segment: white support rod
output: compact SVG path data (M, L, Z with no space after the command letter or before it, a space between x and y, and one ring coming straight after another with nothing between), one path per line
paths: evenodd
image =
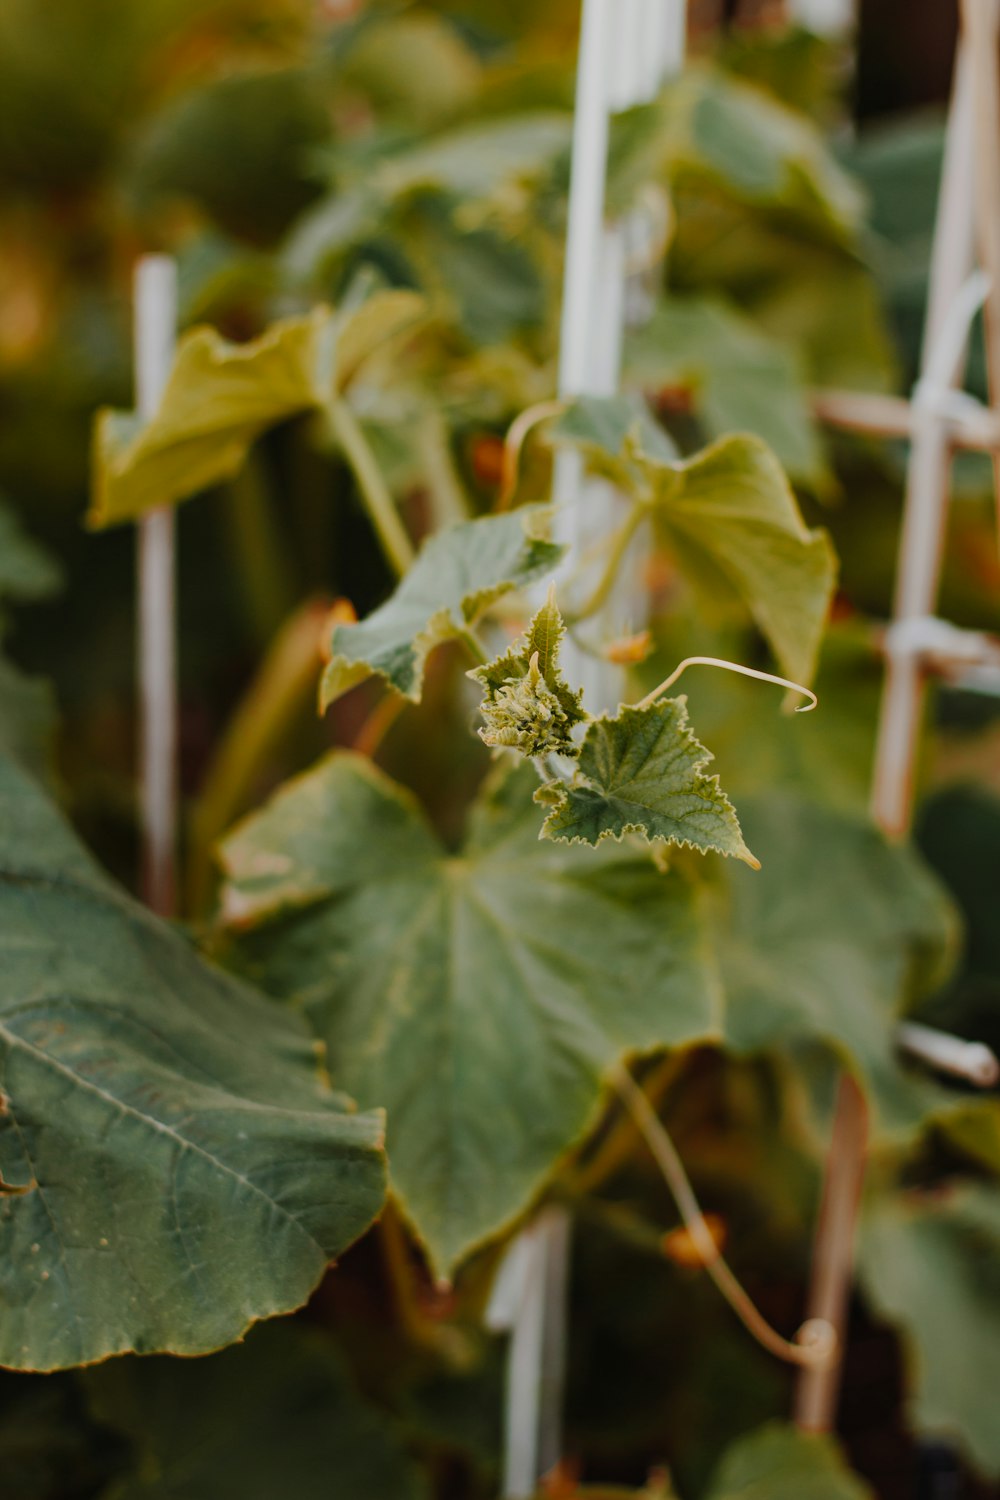
M918 406L921 414L911 445L897 571L894 623L933 615L937 596L946 511L950 453L947 425L940 413L940 390L954 384L964 362L968 319L960 326L963 304L971 302L967 284L973 264L973 174L974 128L967 45L962 39L958 52L935 229ZM837 1336L837 1355L824 1370L802 1372L796 1388L795 1417L800 1428L828 1432L834 1424L841 1380L857 1215L867 1150L867 1106L856 1081L847 1073L841 1075L815 1239L807 1316L830 1321ZM903 834L909 824L922 692L922 668L917 652L889 652L881 706L871 799L873 818L891 837Z
M896 1028L896 1043L900 1049L928 1064L937 1071L948 1073L980 1088L993 1088L1000 1079L1000 1062L990 1047L983 1043L973 1042L916 1022L903 1022Z
M685 25L685 0L582 0L564 279L558 388L560 397L613 394L618 388L625 311L626 249L622 227L604 224L610 114L653 97L666 73L681 66ZM565 1209L552 1205L511 1245L498 1281L500 1294L493 1322L498 1327L510 1305L510 1284L522 1289L510 1313L511 1339L508 1352L503 1496L517 1500L534 1493L538 1480L560 1457L562 1396L566 1355L566 1305L571 1221ZM561 509L556 525L574 558L612 528L615 494L608 486L585 481L579 455L565 449L556 456L552 495ZM567 675L583 685L591 708L615 707L622 682L620 670L583 652L570 640L563 654Z
M923 368L927 374L973 264L974 206L974 114L967 44L959 44L932 255ZM935 414L929 401L911 443L898 563L894 617L898 620L933 615L937 596L947 505L950 447L946 422ZM919 659L913 653L889 656L879 722L871 802L873 817L892 836L902 835L908 826L913 792L914 763L922 701L922 674ZM935 372L935 388L955 384L964 356L965 340L951 369Z
M586 392L591 368L591 335L597 290L604 219L604 201L609 129L608 92L610 63L614 60L613 0L583 0L578 61L561 325L558 388L561 399Z
M962 0L961 11L963 31L968 40L968 54L971 59L971 90L975 120L975 159L976 199L975 222L979 261L991 283L984 310L986 357L990 405L995 411L1000 408L1000 68L997 45L998 9L997 0ZM1000 454L993 453L995 504L1000 517Z
M150 907L162 916L174 914L177 823L177 718L174 515L171 507L148 512L138 523L137 543L138 638L137 649L140 701L139 746L142 825L143 893ZM162 255L148 255L137 263L134 282L134 343L136 406L141 416L148 419L157 409L172 364L177 322L177 280L174 260Z

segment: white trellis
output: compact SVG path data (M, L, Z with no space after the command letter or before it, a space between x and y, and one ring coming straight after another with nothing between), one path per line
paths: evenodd
M914 796L914 775L926 674L934 668L970 687L996 691L1000 674L1000 647L979 633L960 630L935 616L945 535L951 455L956 443L991 450L998 473L1000 397L1000 102L997 50L997 0L964 0L935 229L920 377L909 403L892 401L881 412L865 398L834 398L827 414L846 427L908 434L911 439L892 622L885 637L886 673L879 720L871 803L872 817L890 837L902 837L909 828ZM799 1378L795 1416L802 1427L828 1431L835 1419L852 1270L854 1233L863 1178L868 1128L864 1099L854 1080L845 1075L840 1084L815 1247L809 1314L829 1321L838 1335L838 1358L824 1369L804 1371ZM904 1025L896 1038L902 1047L943 1070L959 1074L982 1086L996 1082L998 1061L988 1048L915 1025ZM984 299L991 411L960 390L971 323Z

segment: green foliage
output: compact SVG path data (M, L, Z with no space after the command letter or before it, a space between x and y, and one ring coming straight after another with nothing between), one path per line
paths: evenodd
M571 781L553 780L540 789L536 799L551 808L541 830L546 838L595 846L608 838L621 842L628 833L640 833L652 843L684 845L704 852L715 850L759 869L759 863L744 843L735 811L715 777L703 773L711 757L688 727L685 699L678 697L636 707L623 706L614 718L603 717L591 722L582 741L577 769Z
M637 214L634 270L625 381L650 397L575 402L557 428L624 497L619 532L558 575L558 595L536 610L561 551L545 534L550 455L529 437L509 516L501 440L515 416L554 396L579 5L568 0L369 0L357 7L269 0L11 0L0 12L0 485L67 579L0 507L0 671L0 747L52 779L103 863L136 878L134 537L80 531L92 413L101 407L91 513L98 529L221 485L178 522L183 825L217 830L227 805L259 809L226 840L223 918L211 928L202 837L176 932L146 916L101 875L19 770L3 768L0 828L0 1035L7 1114L0 1113L0 1363L53 1366L136 1348L205 1352L316 1292L304 1317L201 1360L123 1360L91 1373L0 1378L0 1473L18 1500L337 1493L495 1500L500 1457L504 1344L481 1327L501 1240L544 1193L574 1212L567 1454L579 1456L582 1494L641 1494L727 1500L736 1495L857 1500L864 1492L829 1443L763 1424L790 1411L790 1373L754 1344L703 1274L662 1254L675 1206L604 1080L630 1054L749 1293L787 1334L801 1306L835 1071L851 1067L873 1105L862 1289L908 1351L906 1414L883 1381L858 1444L857 1401L842 1403L846 1445L865 1464L887 1432L909 1465L907 1427L958 1441L982 1469L1000 1463L987 1397L994 1367L1000 1107L899 1065L893 1031L904 1012L997 1045L993 793L942 791L953 778L996 787L996 715L949 688L928 717L921 787L936 788L918 835L965 919L962 958L953 908L918 858L876 836L864 815L900 502L899 453L815 428L811 388L888 389L917 353L941 135L936 125L844 140L844 49L771 26L731 29L661 95L611 122L607 199L611 216ZM165 400L148 423L131 413L125 274L139 247L178 258L184 333ZM989 629L997 595L992 496L962 458L941 612ZM779 717L774 690L724 672L689 674L691 721L653 688L691 653L813 677L836 570L823 519L844 556L836 625L817 668L818 714ZM617 717L591 718L577 688L589 649L632 664ZM323 1276L383 1202L379 1120L330 1091L323 1066L368 1109L385 1108L395 1210ZM326 698L322 721L307 702L323 670L317 636L332 600L340 600ZM442 639L479 659L485 716L475 719L462 650L431 652ZM198 958L192 935L269 991L267 998ZM487 768L481 738L532 756L536 766ZM417 1241L455 1284L434 1286ZM860 1340L848 1367L873 1374ZM838 126L835 156L815 123Z
M965 1185L942 1195L884 1198L869 1205L863 1224L861 1272L866 1292L876 1310L901 1328L910 1363L912 1416L918 1430L963 1441L977 1466L993 1476L1000 1472L1000 1443L995 1416L995 1395L1000 1374L1000 1339L997 1267L1000 1263L1000 1208L995 1187Z
M694 582L710 595L726 584L740 597L768 641L782 670L798 682L808 683L814 674L819 645L835 583L836 559L825 531L807 528L780 465L761 440L744 435L721 439L690 459L679 461L669 458L661 444L651 449L644 445L644 428L638 424L625 428L629 408L617 397L609 405L593 399L576 405L552 429L555 440L570 441L580 447L595 470L615 479L649 515Z
M486 723L478 732L486 745L513 748L531 758L554 753L576 757L580 748L571 736L575 727L586 722L581 693L570 688L563 677L557 660L565 629L552 588L545 605L535 614L524 637L487 666L476 668L467 674L486 688L481 710Z
M549 572L559 560L563 549L542 537L548 512L537 507L510 515L483 518L453 526L431 538L391 597L360 624L336 625L331 642L331 657L324 672L321 689L321 707L326 708L351 687L377 673L396 691L419 702L428 653L441 642L465 635L482 612L499 598Z
M208 328L195 329L180 340L167 386L154 416L146 423L137 414L104 410L97 421L93 502L90 524L103 526L138 517L154 505L176 503L239 472L254 441L272 425L307 411L330 412L377 346L412 326L422 310L420 298L404 291L384 291L338 314L322 307L309 315L281 321L252 343L236 346Z
M56 719L55 701L51 687L46 681L26 675L0 654L0 754L6 754L40 775L49 772Z
M125 1350L202 1353L237 1339L251 1322L300 1305L332 1259L366 1228L383 1201L382 1122L376 1114L358 1114L323 1082L317 1052L298 1027L253 993L205 965L184 941L121 894L100 872L26 774L0 762L0 902L0 1059L3 1063L0 1132L0 1293L5 1307L0 1362L18 1369L43 1369L85 1363Z
M711 1027L711 991L701 951L695 893L682 874L661 875L629 847L604 846L597 853L539 842L531 769L495 776L472 813L467 840L458 855L448 856L407 794L355 757L336 753L286 789L224 842L222 853L228 879L223 908L229 926L241 935L241 966L272 993L298 1002L327 1043L335 1075L366 1105L375 1099L387 1106L392 1185L434 1261L448 1268L522 1212L597 1113L603 1072L625 1052L704 1036Z
M726 886L712 893L712 942L726 999L726 1037L734 1048L750 1052L818 1040L834 1047L880 1097L881 1085L899 1074L893 1062L893 1025L915 998L938 984L954 952L954 912L936 880L910 851L887 842L866 820L773 792L741 802L741 817L748 839L765 855L759 875L730 867Z
M827 482L827 473L816 428L808 407L803 373L794 354L784 344L761 333L753 324L724 302L708 297L662 298L651 320L630 338L626 358L627 372L647 389L677 386L690 389L695 410L711 439L736 431L751 432L768 444L793 479L820 487Z
M51 555L26 533L11 510L0 502L0 601L27 603L48 599L58 592L61 582L61 571Z
M95 1416L135 1444L131 1473L111 1488L107 1500L270 1500L285 1492L300 1500L321 1500L329 1495L333 1479L339 1500L422 1500L428 1489L388 1417L362 1398L337 1352L322 1336L285 1323L254 1330L246 1343L199 1362L158 1359L115 1361L85 1375L85 1390Z
M723 1455L705 1500L866 1500L874 1493L851 1473L835 1442L828 1436L803 1432L789 1426L773 1424L760 1429L736 1444Z

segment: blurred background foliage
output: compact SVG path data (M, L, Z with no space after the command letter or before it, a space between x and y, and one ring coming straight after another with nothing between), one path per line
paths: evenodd
M130 405L129 276L137 252L164 248L179 257L184 325L209 321L235 340L354 286L358 275L423 292L431 310L419 336L360 394L364 427L414 534L497 502L503 433L518 411L553 394L578 7L574 0L325 0L4 0L0 23L0 745L47 771L89 844L129 884L136 870L132 529L84 530L94 409ZM809 519L830 527L842 559L841 588L818 684L825 711L801 723L772 718L739 680L692 682L691 711L736 801L780 780L838 808L864 808L880 675L876 625L889 611L905 457L902 446L823 432L811 417L810 389L907 390L916 371L948 78L942 7L901 8L906 59L886 47L890 7L863 5L858 56L783 25L767 8L693 6L691 65L661 99L617 119L608 192L619 211L642 199L665 256L648 255L643 323L627 341L626 368L684 451L733 428L759 432L789 469ZM478 1322L493 1263L484 1253L453 1290L434 1287L391 1214L331 1274L302 1318L203 1361L130 1360L80 1375L0 1377L0 1481L11 1500L149 1496L485 1499L497 1491L501 1352ZM486 761L457 682L465 664L447 648L433 659L424 703L381 725L368 687L316 719L317 623L338 598L363 614L391 585L344 465L296 418L263 438L242 475L181 514L182 771L195 890L222 828L331 743L377 746L381 765L419 795L451 842ZM578 1207L566 1448L586 1480L667 1496L664 1462L684 1500L730 1493L713 1473L724 1448L789 1408L790 1376L750 1343L698 1270L659 1251L674 1210L626 1124L612 1110L565 1179ZM840 1428L851 1460L880 1496L985 1495L1000 1458L992 1401L1000 1319L994 1281L1000 1222L975 1185L1000 1173L998 1117L957 1112L886 1173L901 1171L914 1197L947 1179L967 1184L912 1235L902 1209L871 1224L853 1316ZM796 1326L817 1199L820 1143L810 1134L803 1094L830 1092L829 1058L803 1068L701 1048L654 1063L648 1080L706 1206L724 1226L734 1266L772 1322ZM1000 1047L1000 956L996 934L1000 759L995 702L941 689L934 702L917 839L962 910L966 943L951 980L925 1006L927 1018ZM957 462L942 613L962 624L1000 629L1000 584L988 464ZM680 578L653 558L654 654L641 670L652 681L689 648L753 660L761 645L739 613L692 629ZM916 1414L907 1405L907 1359L926 1359L948 1318L979 1329L982 1346L946 1368ZM921 1454L914 1425L966 1435L963 1464L947 1449ZM545 495L548 459L529 444L521 492ZM917 1490L936 1466L962 1488ZM912 1319L907 1354L885 1318ZM823 1497L856 1494L834 1471ZM985 388L977 337L969 385Z

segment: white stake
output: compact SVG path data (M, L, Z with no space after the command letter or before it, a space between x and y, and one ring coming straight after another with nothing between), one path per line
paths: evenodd
M685 0L583 0L577 78L560 349L559 396L612 395L618 388L625 315L627 234L624 226L605 224L605 192L610 114L652 98L667 74L681 67L685 26ZM552 1206L513 1243L501 1271L491 1315L492 1327L512 1327L508 1364L503 1496L516 1500L534 1494L538 1478L559 1461L565 1357L570 1219L564 1208ZM611 531L618 498L610 485L584 480L579 455L565 449L556 455L553 496L563 508L556 525L574 558ZM581 650L569 639L563 653L567 675L583 687L592 711L616 707L624 681L621 670Z
M139 743L143 841L143 891L149 906L161 915L170 916L174 909L177 817L177 717L174 520L172 507L149 511L137 524L138 662L140 697ZM134 348L137 410L148 419L158 407L172 362L177 323L177 283L175 262L163 255L147 255L137 262L134 285Z
M934 237L921 376L911 407L913 425L903 523L899 546L893 628L887 633L887 667L878 730L871 802L872 817L890 837L904 835L910 820L924 671L922 655L904 638L935 613L944 538L951 450L948 420L949 393L960 379L964 366L969 324L983 293L982 279L973 275L975 124L968 34L962 36L958 51ZM839 1391L853 1261L853 1248L867 1144L867 1107L857 1083L846 1073L841 1077L815 1241L807 1316L825 1318L836 1330L838 1355L825 1369L803 1371L796 1390L795 1417L801 1428L827 1432L833 1425ZM914 1051L913 1028L901 1028L900 1043ZM988 212L1000 213L1000 203L990 202ZM930 1044L918 1035L925 1057Z

